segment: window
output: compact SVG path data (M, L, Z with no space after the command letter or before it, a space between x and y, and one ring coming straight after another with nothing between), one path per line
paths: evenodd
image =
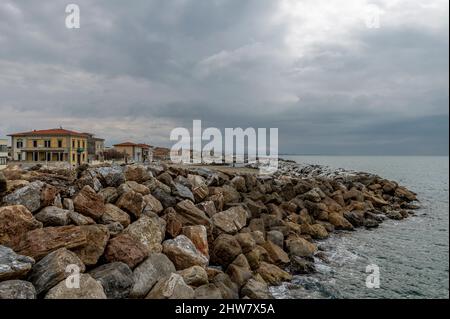
M49 148L51 147L51 141L49 140L45 140L44 143L44 147Z
M82 142L82 147L85 148L85 141Z
M72 161L75 161L75 154L72 154Z
M37 140L33 140L33 146L35 149L38 145Z
M18 140L17 140L16 144L17 148L23 148L23 141L24 140L20 139Z
M82 147L80 145L80 140L78 140L78 141L77 145L78 143L78 148Z
M72 140L72 148L75 148L75 140Z
M62 148L62 140L58 140L58 148Z

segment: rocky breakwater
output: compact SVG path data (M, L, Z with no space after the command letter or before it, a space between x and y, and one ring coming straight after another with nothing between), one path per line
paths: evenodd
M394 182L369 174L312 175L287 168L291 164L283 163L277 176L259 176L255 174L226 173L202 168L177 168L164 165L84 166L72 170L35 167L28 169L9 167L3 171L0 199L0 298L236 298L271 299L268 287L291 280L293 274L302 274L314 271L314 255L318 253L317 242L328 237L330 233L360 227L375 228L386 218L405 219L414 208L415 194ZM68 277L73 274L73 268L80 272L79 288L67 284Z

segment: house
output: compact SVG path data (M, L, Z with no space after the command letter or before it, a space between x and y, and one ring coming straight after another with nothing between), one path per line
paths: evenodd
M158 160L168 160L170 157L170 149L162 147L153 147L152 151L153 153L153 159Z
M125 161L141 162L152 161L151 147L149 145L130 142L124 142L117 144L113 145L114 149L119 153L123 154Z
M73 165L77 165L87 163L88 157L87 145L89 136L83 133L64 129L61 127L56 129L36 130L26 132L10 134L12 151L12 159L15 161L38 162L65 162Z
M101 138L95 137L94 134L90 133L82 133L87 135L88 137L87 147L88 153L88 160L89 162L96 161L103 161L104 159L104 152L105 148L104 144L105 140Z
M0 167L5 165L7 164L8 156L8 150L7 139L0 139Z

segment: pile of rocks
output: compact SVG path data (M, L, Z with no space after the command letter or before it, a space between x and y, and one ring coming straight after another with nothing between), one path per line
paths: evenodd
M0 298L272 298L267 287L291 280L293 274L302 274L314 271L314 256L317 252L317 241L327 238L333 231L352 230L357 227L376 228L385 218L404 219L414 207L415 194L394 182L372 175L365 174L318 176L280 174L275 177L261 176L254 174L226 173L203 168L179 168L155 164L148 166L135 165L115 166L81 166L76 169L53 169L42 167L23 169L16 167L8 167L0 177Z

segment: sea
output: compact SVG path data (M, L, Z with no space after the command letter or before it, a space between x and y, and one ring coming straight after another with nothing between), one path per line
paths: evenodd
M336 169L340 168L357 171L369 172L397 182L418 194L420 209L416 210L414 216L401 221L387 220L374 230L360 229L355 231L332 234L328 239L317 242L326 258L316 258L316 274L295 276L293 281L271 289L272 294L277 298L315 299L319 298L372 299L449 298L449 156L286 156L280 156L304 164L317 164Z

